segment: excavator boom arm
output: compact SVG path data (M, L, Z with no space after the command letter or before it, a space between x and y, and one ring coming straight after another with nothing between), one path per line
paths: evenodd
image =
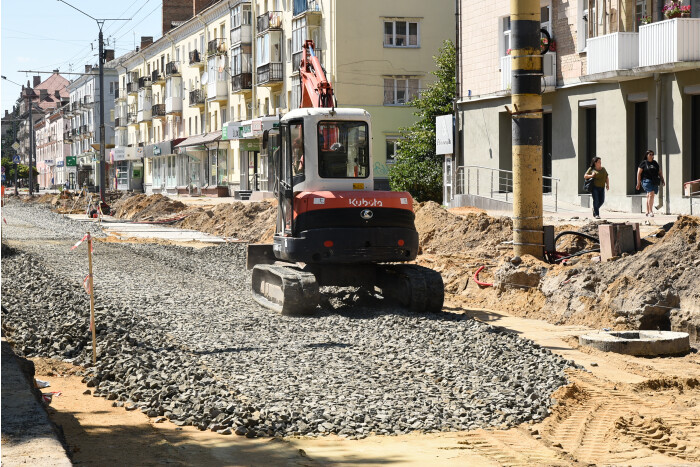
M333 87L328 80L318 58L314 53L315 46L313 40L306 40L303 46L304 54L300 66L301 90L301 108L335 108Z

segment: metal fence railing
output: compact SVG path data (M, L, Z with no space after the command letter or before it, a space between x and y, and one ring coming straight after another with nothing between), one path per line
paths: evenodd
M480 166L459 166L457 170L455 195L466 194L480 196L509 203L513 203L513 171ZM543 198L543 207L554 212L558 212L558 189L559 179L548 176L543 176L543 184L542 188Z

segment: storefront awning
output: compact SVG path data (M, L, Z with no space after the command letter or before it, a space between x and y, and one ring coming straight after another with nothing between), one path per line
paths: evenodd
M178 148L184 148L194 146L199 146L218 141L221 139L222 133L220 130L215 132L207 133L207 134L191 136L186 139L180 143L175 146Z

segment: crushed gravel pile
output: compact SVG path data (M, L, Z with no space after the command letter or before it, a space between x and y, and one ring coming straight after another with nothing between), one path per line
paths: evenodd
M280 316L261 308L251 299L249 274L244 270L245 245L229 244L198 250L171 246L109 243L95 245L94 270L97 309L98 363L86 371L85 380L93 392L129 409L138 409L152 417L166 417L177 424L248 436L320 435L332 433L351 438L416 431L442 431L517 424L547 416L553 391L567 382L563 371L572 364L518 336L457 315L415 315L382 304L380 297L333 290L315 317L297 318ZM7 207L2 264L3 326L19 352L28 356L50 356L90 366L89 300L80 283L88 270L85 246L71 252L70 247L83 233L86 225L64 220L44 209L13 204Z

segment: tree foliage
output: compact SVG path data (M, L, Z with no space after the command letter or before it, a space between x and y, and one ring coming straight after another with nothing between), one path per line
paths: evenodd
M5 167L6 181L7 184L12 184L14 180L14 165L11 158L2 157L2 166ZM29 169L28 165L22 164L17 164L18 175L18 179L28 179ZM33 171L35 176L38 175L38 170L34 166Z
M419 117L418 121L409 127L400 129L401 137L398 141L395 162L389 169L391 189L395 191L408 191L418 201L432 200L438 202L442 201L442 174L443 156L435 154L435 116L451 114L453 109L453 100L456 92L455 77L456 57L454 43L446 40L435 58L437 69L431 73L438 79L418 96L407 104L416 107L415 115Z

